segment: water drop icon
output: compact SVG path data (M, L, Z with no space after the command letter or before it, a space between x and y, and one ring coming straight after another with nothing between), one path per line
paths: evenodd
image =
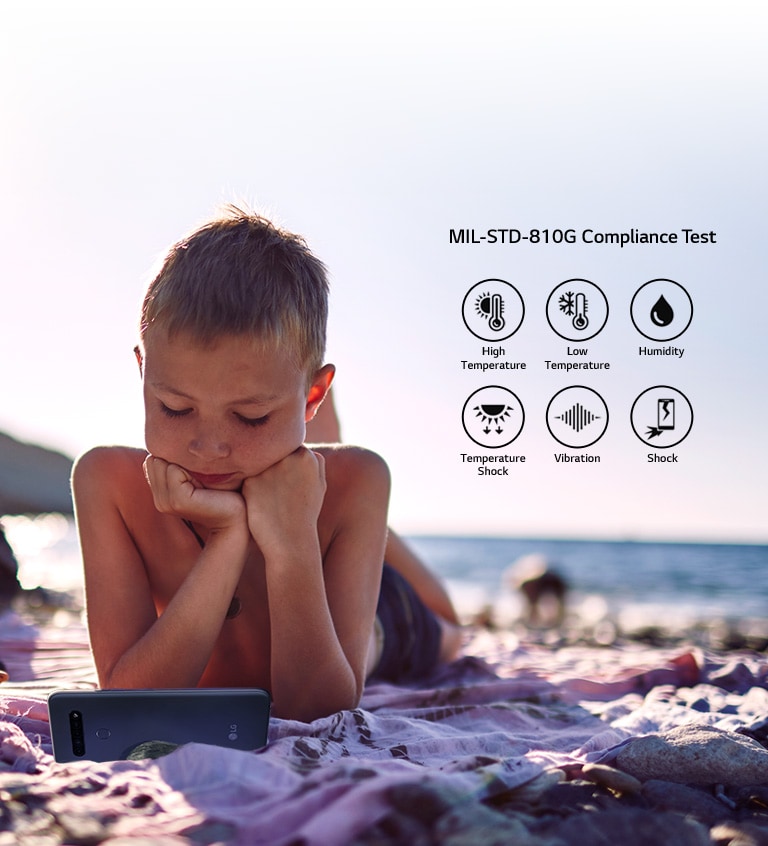
M630 313L633 325L641 335L654 341L669 341L680 336L689 328L693 315L693 302L689 293L682 285L670 279L659 278L648 281L637 289L630 304Z
M653 324L658 327L667 327L674 319L674 310L662 294L658 299L650 310L650 318Z

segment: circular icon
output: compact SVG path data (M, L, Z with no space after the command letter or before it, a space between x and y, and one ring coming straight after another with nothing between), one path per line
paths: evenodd
M487 279L472 286L465 296L462 305L462 314L464 322L470 332L480 339L488 341L501 341L511 336L519 329L524 317L525 309L522 297L514 286L502 280L496 279Z
M631 319L637 330L646 338L656 341L668 341L678 337L685 332L690 324L693 313L693 303L686 289L680 284L668 279L654 279L641 286L634 295L630 307Z
M101 740L105 740L109 739L111 735L111 731L107 728L99 728L95 733L96 737Z
M547 319L554 332L566 340L585 341L597 335L604 327L608 317L608 302L602 290L592 282L582 279L571 279L560 284L550 293L546 306Z
M506 446L517 438L522 430L525 418L524 408L520 400L512 391L500 386L487 386L472 393L465 402L462 413L462 421L466 434L478 445L489 448L500 448Z
M635 399L630 413L632 427L638 438L649 446L662 449L673 447L685 439L691 430L693 421L693 412L690 402L681 391L668 386L661 385L650 388L643 392Z
M607 428L609 416L607 406L601 396L595 390L582 386L573 386L563 389L553 396L546 409L546 423L551 435L564 446L577 449L584 448L592 445L602 437Z

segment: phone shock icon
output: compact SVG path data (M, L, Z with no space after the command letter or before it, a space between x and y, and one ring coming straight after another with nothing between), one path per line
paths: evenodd
M673 430L675 427L675 400L672 398L657 398L657 428L660 430Z

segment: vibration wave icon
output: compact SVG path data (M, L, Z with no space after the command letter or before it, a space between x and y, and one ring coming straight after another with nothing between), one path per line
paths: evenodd
M578 402L562 414L556 416L556 419L562 420L565 424L571 427L575 432L579 432L595 420L600 416L593 413Z
M607 429L609 418L609 410L603 398L594 390L585 386L571 386L563 389L553 396L548 405L546 415L547 426L551 435L562 445L574 449L581 449L590 446L600 440Z

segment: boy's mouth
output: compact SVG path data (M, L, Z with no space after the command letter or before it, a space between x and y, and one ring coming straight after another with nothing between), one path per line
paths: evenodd
M189 474L200 484L204 487L210 487L227 483L235 477L235 473L221 474L205 474L193 472Z

